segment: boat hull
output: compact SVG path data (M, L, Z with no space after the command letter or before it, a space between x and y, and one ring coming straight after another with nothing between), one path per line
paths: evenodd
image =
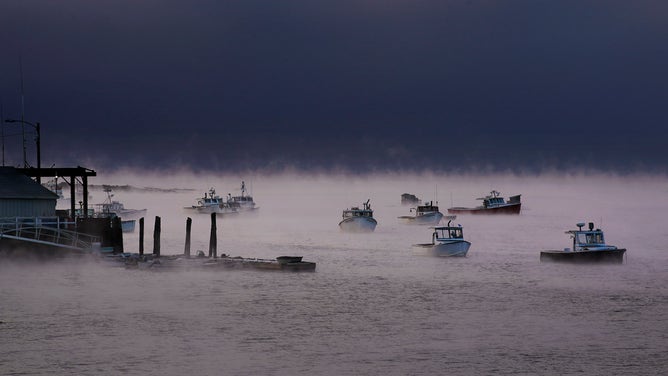
M570 251L548 250L540 252L540 261L555 262L578 263L623 263L623 259L626 249L614 249L610 250L598 250L576 251Z
M495 214L520 214L521 208L521 203L514 203L512 204L508 204L501 206L489 208L482 207L470 208L460 207L456 207L448 208L448 213L453 214L482 214L486 215Z
M213 206L193 206L184 208L188 210L193 210L199 214L209 214L214 213L222 215L233 214L239 213L238 211L230 208L225 207Z
M146 216L147 210L148 209L124 209L122 210L116 211L115 214L120 217L126 219L137 219Z
M470 247L470 242L463 240L457 240L459 241L441 242L434 244L430 243L424 244L416 244L412 246L414 253L424 255L440 257L465 257Z
M369 232L374 232L377 222L374 218L370 217L352 217L343 219L339 224L340 230L347 232L356 232L360 233Z
M423 225L435 225L439 223L443 217L443 214L439 212L431 212L433 213L428 213L418 216L404 216L398 217L401 222L406 224Z

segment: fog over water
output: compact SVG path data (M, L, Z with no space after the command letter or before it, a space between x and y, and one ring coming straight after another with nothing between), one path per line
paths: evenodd
M242 176L179 175L155 177L129 173L105 176L100 173L90 183L190 189L171 193L117 190L114 197L130 208L147 208L145 250L151 252L154 216L162 217L162 254L183 253L186 217L193 217L193 251L208 249L210 217L183 210L213 186L219 195L238 194L243 179L260 209L254 214L218 218L218 252L236 256L270 258L282 255L298 255L317 263L316 273L294 273L241 271L156 273L110 266L102 262L60 262L36 265L0 260L0 374L180 374L284 375L307 374L341 375L526 374L648 375L668 373L668 249L668 231L664 217L668 209L668 179L664 176L565 175L543 176L488 175L401 175L347 176L310 175ZM430 228L400 224L396 217L409 214L409 207L400 205L401 193L413 193L424 201L437 200L444 214L448 206L474 206L494 188L506 196L522 194L522 213L518 216L458 216L455 222L463 226L465 238L473 243L466 258L434 258L412 254L411 244L431 241ZM592 222L605 231L607 242L628 249L624 265L567 265L539 262L539 250L570 247L570 239L563 231L574 229L577 222ZM379 225L371 234L342 234L338 228L342 210L369 200ZM125 251L137 252L138 234L125 234ZM105 193L98 189L91 191L91 203L103 202Z

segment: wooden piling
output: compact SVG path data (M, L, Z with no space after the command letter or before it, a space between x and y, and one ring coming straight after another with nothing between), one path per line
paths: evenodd
M211 213L211 232L210 236L209 253L209 257L217 258L217 236L216 217L216 213Z
M161 222L161 218L158 216L155 217L154 236L154 242L153 255L159 257L160 255L160 244Z
M112 219L112 242L114 250L114 254L119 252L122 253L124 250L123 244L122 223L121 218L117 216Z
M186 257L190 257L191 243L191 230L192 220L189 216L186 221L186 236L185 243L184 254Z
M144 217L139 218L139 255L143 255L144 253Z

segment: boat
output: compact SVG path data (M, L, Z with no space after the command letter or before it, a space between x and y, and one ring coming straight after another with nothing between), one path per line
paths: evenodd
M107 197L106 201L100 204L96 204L98 210L93 210L89 209L89 216L97 218L105 218L107 217L112 218L117 217L121 218L121 226L122 232L134 232L137 218L143 217L146 213L148 209L126 209L121 202L112 200L113 195L110 187L105 187L103 192L107 193Z
M244 212L253 211L259 209L256 205L254 201L252 196L246 194L245 182L242 180L241 187L241 196L233 196L230 194L228 194L227 204L232 208L233 208L240 212Z
M477 199L483 201L483 205L474 208L458 207L454 207L448 208L448 213L455 214L519 214L521 209L520 195L516 195L512 196L507 200L500 196L500 192L493 190L490 195Z
M626 249L617 247L613 245L605 244L604 235L603 231L599 229L594 229L594 223L589 221L588 230L582 230L586 223L576 223L578 229L564 232L570 235L573 240L572 248L566 248L562 250L545 250L540 252L540 261L549 261L579 263L622 263Z
M103 190L107 195L107 199L101 204L96 204L99 208L99 212L106 213L111 213L125 220L136 219L142 217L146 215L147 209L131 209L125 208L123 203L113 200L113 196L111 187L105 186Z
M339 222L340 229L347 232L374 232L377 222L373 217L373 211L369 205L370 198L367 202L363 203L363 208L354 207L344 210L342 215L343 219Z
M211 187L208 192L205 192L203 197L197 200L197 205L193 205L189 207L185 207L185 209L195 210L197 213L206 214L216 213L217 214L233 214L238 213L237 208L233 207L228 204L226 199L216 194L215 188Z
M401 204L404 205L419 205L421 204L421 200L416 196L412 194L407 193L403 193L401 196Z
M433 201L431 201L425 205L419 205L416 207L410 209L410 212L414 212L414 215L404 216L397 217L403 222L407 224L430 225L435 225L439 223L443 217L443 214L439 211L439 207L437 205L433 205Z
M461 225L455 226L451 226L450 224L452 220L449 220L447 226L443 226L433 227L434 231L432 234L432 243L414 244L412 247L414 252L419 254L442 257L465 257L470 247L471 243L463 239L463 230Z

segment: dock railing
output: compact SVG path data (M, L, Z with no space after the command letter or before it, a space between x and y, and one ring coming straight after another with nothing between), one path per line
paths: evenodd
M75 231L77 223L57 217L4 217L0 219L0 238L5 238L66 248L80 250L91 250L94 243L99 243L101 238Z

